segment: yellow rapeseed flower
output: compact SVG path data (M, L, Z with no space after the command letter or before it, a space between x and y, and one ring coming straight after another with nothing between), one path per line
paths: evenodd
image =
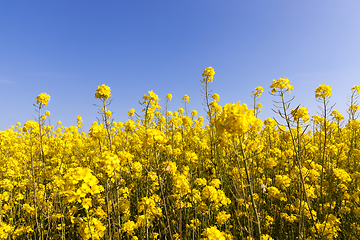
M250 128L254 129L258 129L262 127L262 121L254 116L253 110L247 108L247 105L238 103L234 104L228 103L223 108L223 110L219 117L217 121L217 130L220 135L226 130L229 134L239 135L244 133L250 129Z
M302 106L295 109L292 109L291 111L291 115L292 115L295 121L302 119L303 121L308 122L309 120L309 115L308 108Z
M320 86L316 88L315 94L315 98L320 99L326 98L327 97L331 97L332 95L332 90L330 86L324 84L320 85Z
M172 98L172 94L167 94L167 96L165 98L170 101Z
M284 77L277 80L273 80L273 84L271 86L270 84L271 92L273 93L280 92L284 92L293 90L295 88L291 85L290 84L289 79L288 79Z
M78 116L77 119L77 124L81 124L83 121L81 116Z
M134 110L133 108L128 111L128 116L133 117L135 114L135 108Z
M189 96L185 94L183 98L182 97L183 102L184 102L187 103L185 102L189 103Z
M107 86L104 84L103 84L99 86L98 87L95 94L95 98L102 99L106 100L107 99L111 96L110 90L111 91L109 86Z
M211 82L213 81L213 77L215 74L215 72L213 68L211 67L209 67L205 69L202 75L203 77L203 81L201 82Z
M216 103L217 102L220 100L220 96L216 93L215 92L212 96L212 97Z
M360 93L360 85L354 85L352 89L351 87L351 91L352 91L356 90L359 95Z
M263 92L263 87L259 86L258 87L254 89L256 90L251 92L253 96L258 97L260 97Z
M135 222L134 222L130 220L129 220L123 224L123 228L122 230L128 235L133 235L134 233L135 228L136 230L136 226Z
M47 106L49 101L50 101L50 95L49 95L46 93L41 93L36 97L37 101L36 102L37 104L40 103L45 106Z
M357 112L359 108L359 105L355 104L351 104L353 105L350 105L348 111L351 112Z
M340 112L336 110L333 110L331 113L331 115L333 118L334 119L337 121L342 121L344 118L344 116L340 114Z
M224 236L223 232L219 231L216 226L211 227L207 228L203 231L202 235L206 236L207 238L205 239L210 240L226 240L225 236Z

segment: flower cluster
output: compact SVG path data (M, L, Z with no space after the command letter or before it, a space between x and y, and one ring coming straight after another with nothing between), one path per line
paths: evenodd
M284 92L293 90L295 88L291 85L290 84L289 79L288 79L284 77L277 80L275 80L274 78L273 83L270 87L271 88L271 92L274 93L278 92L282 93Z
M248 109L246 104L242 104L238 103L234 104L228 103L223 108L223 110L218 119L217 124L218 133L221 134L225 131L231 134L238 135L244 134L246 132L250 129L260 129L263 124L261 120L255 117L253 111L250 109Z
M327 97L328 98L332 96L332 90L330 86L324 84L320 85L320 86L316 88L315 93L315 98L319 99L323 99Z
M291 110L291 114L293 117L295 121L297 121L301 119L306 122L310 121L309 120L309 117L308 108L301 106L299 107Z
M213 76L214 78L215 73L214 69L211 67L209 67L205 69L202 75L203 77L203 81L201 82L212 82L213 80Z
M50 95L49 95L46 93L40 93L36 98L37 101L36 102L38 105L39 103L45 106L47 106L49 101L50 101Z
M260 97L263 92L263 87L259 86L258 87L254 89L256 90L251 92L253 96L258 97Z
M107 99L111 96L110 87L105 85L106 84L103 84L99 86L98 87L95 94L95 98L102 99L106 100Z

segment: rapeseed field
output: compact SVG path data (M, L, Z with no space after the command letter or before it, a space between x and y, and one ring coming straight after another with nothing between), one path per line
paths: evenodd
M131 108L127 122L117 122L112 119L112 113L109 109L111 93L110 86L99 85L94 96L99 100L99 121L93 123L88 132L83 132L81 115L77 119L77 126L63 127L59 121L55 127L47 122L50 112L46 109L51 97L44 92L36 97L36 120L20 124L0 133L0 239L123 239L127 240L148 239L200 239L219 240L242 239L360 239L360 122L357 118L359 107L357 100L360 93L360 86L356 85L351 89L347 120L328 103L332 93L330 86L320 85L315 91L315 97L321 108L321 115L309 116L306 106L292 106L291 84L287 78L274 79L269 90L274 99L277 115L264 121L257 118L263 107L259 100L264 90L260 85L252 92L253 104L229 103L224 106L218 104L220 95L211 93L211 86L215 73L213 68L207 67L200 78L206 112L205 119L188 109L189 98L186 94L182 99L184 107L174 112L168 110L168 104L172 99L172 95L168 94L162 107L158 96L152 90L141 99L141 113Z

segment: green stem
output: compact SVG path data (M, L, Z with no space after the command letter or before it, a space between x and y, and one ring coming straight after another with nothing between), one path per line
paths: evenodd
M261 239L261 226L257 209L256 208L255 202L253 194L253 190L252 186L248 169L247 162L247 158L245 154L241 137L240 138L240 143L241 153L243 158L243 162L244 162L247 179L248 184L249 186L251 199L256 221L257 225L257 229L258 237L259 240Z
M91 228L90 223L90 219L89 215L88 210L89 209L85 208L87 219L89 229L91 237L92 240L94 240Z

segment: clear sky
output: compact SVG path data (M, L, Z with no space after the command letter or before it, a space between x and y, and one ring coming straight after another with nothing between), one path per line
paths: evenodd
M93 105L99 102L94 97L97 86L105 83L112 88L112 109L115 121L126 121L128 109L140 110L139 102L144 94L151 90L158 94L163 103L168 92L174 95L169 109L175 111L182 106L181 99L185 93L190 97L189 110L195 109L204 117L200 84L202 71L210 65L215 69L213 92L220 95L220 105L239 101L251 105L251 91L258 86L263 86L265 91L260 100L265 108L259 117L263 119L275 116L271 109L275 98L268 93L272 80L286 76L295 88L292 92L295 97L293 108L300 104L310 108L310 114L316 114L318 110L314 94L316 87L323 83L332 86L333 96L330 102L346 116L347 98L352 86L360 83L360 1L319 0L285 1L272 0L244 1L195 0L91 1L0 1L0 107L1 111L0 130L4 130L20 121L22 125L28 120L33 120L35 97L43 91L51 95L50 103L45 109L51 112L51 124L61 120L64 126L76 125L76 116L81 115L84 121L83 131L87 132L92 122L97 120L97 108Z

